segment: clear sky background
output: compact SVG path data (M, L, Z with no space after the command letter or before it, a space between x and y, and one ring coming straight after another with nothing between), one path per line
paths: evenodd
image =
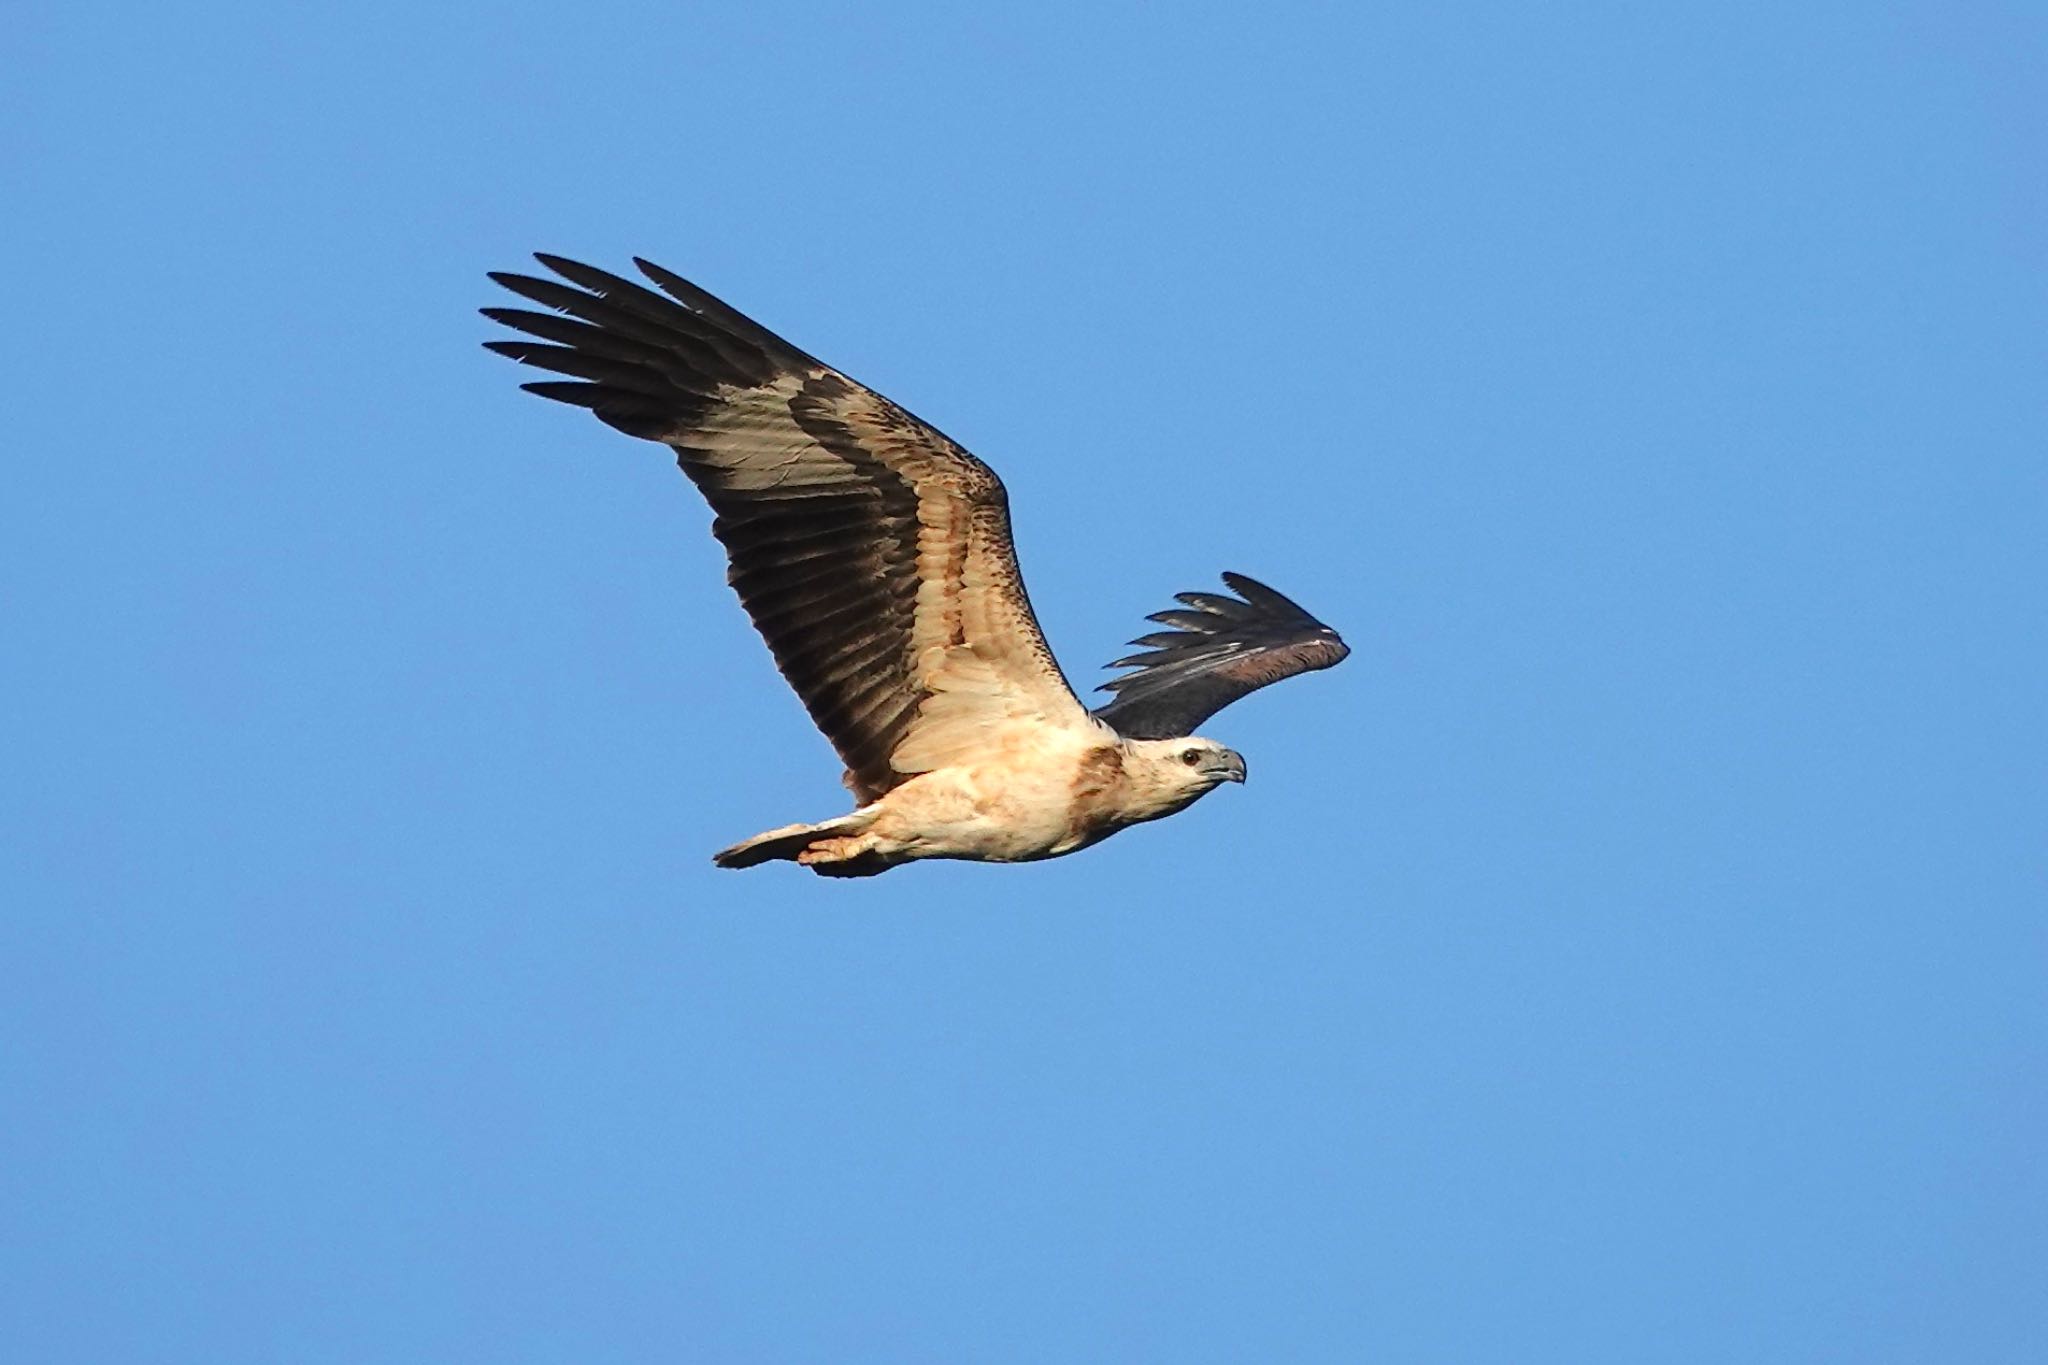
M1181 6L96 4L13 8L4 50L7 446L0 601L0 1331L9 1359L40 1362L2038 1362L2048 1357L2048 176L2048 13L2024 4ZM1259 695L1204 727L1249 755L1251 782L1074 858L1026 868L919 865L859 884L710 867L712 849L768 826L843 810L836 769L725 588L705 509L662 452L521 393L475 310L532 250L667 263L951 432L1007 478L1029 586L1075 682L1092 687L1147 613L1235 568L1297 595L1355 646L1345 666Z

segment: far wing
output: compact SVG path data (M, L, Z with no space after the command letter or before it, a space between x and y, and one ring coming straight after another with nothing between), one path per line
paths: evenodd
M1183 608L1156 613L1146 619L1173 627L1132 641L1147 648L1109 666L1136 670L1101 686L1118 696L1093 714L1130 739L1172 738L1187 735L1216 711L1266 685L1305 672L1331 667L1345 658L1350 650L1334 631L1285 596L1246 576L1226 572L1222 579L1239 597L1208 593L1177 593Z

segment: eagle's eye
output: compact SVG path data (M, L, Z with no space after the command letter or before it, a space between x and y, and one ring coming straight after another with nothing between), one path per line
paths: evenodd
M1192 767L1199 763L1201 756L1201 750L1191 748L1182 752L1180 756L1182 762L1186 765Z

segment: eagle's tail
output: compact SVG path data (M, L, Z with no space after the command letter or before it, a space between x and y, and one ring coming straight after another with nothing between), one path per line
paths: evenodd
M789 825L759 834L713 854L715 865L727 868L746 868L771 860L797 860L816 843L827 840L848 839L864 833L877 817L874 811L864 809L822 823ZM885 870L887 865L876 859L833 860L836 866L814 861L814 870L833 875L864 875Z

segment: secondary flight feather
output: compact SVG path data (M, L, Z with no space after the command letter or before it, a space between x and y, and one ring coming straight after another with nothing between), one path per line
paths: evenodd
M1340 662L1349 651L1335 632L1286 597L1241 574L1223 576L1236 595L1180 593L1181 607L1149 618L1172 629L1141 637L1109 704L1091 713L1070 689L1038 627L1016 562L1004 487L995 472L948 437L671 272L635 259L652 288L558 256L537 256L556 279L494 271L495 282L550 311L486 307L484 314L525 336L485 343L494 352L567 378L523 384L529 392L584 408L626 434L666 444L715 512L712 531L729 553L729 581L788 681L844 763L856 810L833 820L775 828L716 853L721 867L790 859L824 875L865 876L923 857L1020 862L1074 852L1131 825L1173 813L1246 770L1239 754L1191 731L1223 706L1271 682Z

